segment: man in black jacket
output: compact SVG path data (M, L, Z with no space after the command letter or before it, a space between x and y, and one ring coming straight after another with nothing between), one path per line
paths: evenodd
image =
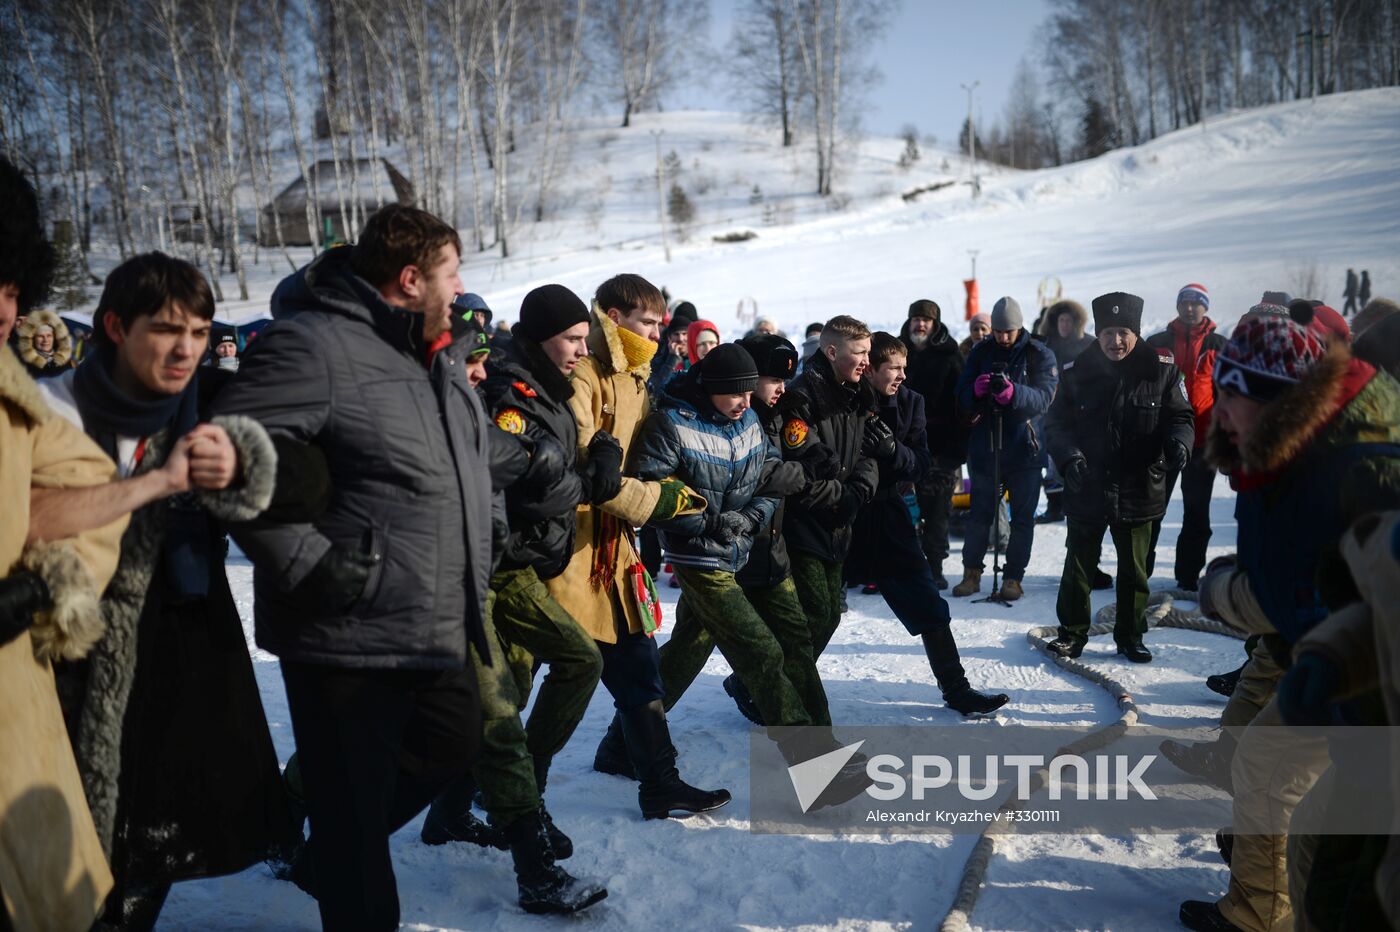
M943 564L949 553L949 517L959 469L967 456L967 432L958 413L956 387L963 368L963 358L955 341L941 322L941 310L933 300L921 299L911 303L900 338L908 350L906 387L923 397L930 459L927 470L914 481L921 521L921 542L938 590L947 589L948 583L943 573Z
M783 421L781 451L786 460L803 460L810 445L820 442L833 449L841 463L837 478L818 481L788 500L784 531L792 554L792 569L798 595L811 627L814 654L819 657L839 625L844 584L842 565L850 545L851 524L861 507L872 498L879 478L875 462L861 453L865 419L874 404L873 393L860 379L868 365L871 334L866 324L842 314L827 321L822 330L819 350L788 388L781 402Z
M449 336L452 297L463 290L458 273L460 242L454 230L420 209L391 204L370 217L355 246L330 250L280 284L273 297L273 324L262 333L217 406L222 412L250 414L277 436L314 444L324 452L336 494L324 515L301 523L246 525L234 534L254 564L256 636L259 646L280 657L312 828L311 855L323 925L329 928L394 929L400 914L387 837L425 807L446 782L470 766L481 739L477 684L468 660L469 646L488 652L482 622L492 563L492 494L486 417L475 395L435 381L430 371Z
M920 638L947 706L964 715L988 714L1008 702L1006 694L987 695L974 690L967 681L950 625L951 617L947 603L940 595L929 564L919 546L902 489L927 471L929 460L923 397L905 385L906 345L888 333L878 332L872 336L870 366L863 377L876 397L875 414L865 421L862 452L878 462L879 485L871 502L861 510L854 523L851 550L844 567L848 581L873 580L883 598L909 633Z
M1067 554L1057 602L1059 633L1049 649L1062 656L1079 657L1089 634L1091 575L1098 562L1105 528L1111 533L1117 552L1117 612L1114 635L1118 652L1141 664L1153 659L1142 642L1149 589L1146 567L1153 521L1165 512L1167 472L1184 467L1190 455L1194 429L1193 412L1172 354L1159 354L1140 338L1142 298L1117 291L1094 299L1092 306L1098 341L1065 367L1060 391L1049 411L1047 432L1053 457L1064 479L1068 522Z
M575 879L553 862L572 855L572 842L555 824L541 801L550 764L581 720L601 674L602 658L594 641L556 602L542 581L557 575L572 556L576 506L613 497L620 482L621 449L606 431L594 435L586 469L577 464L577 425L566 403L573 393L569 376L586 351L588 307L564 286L547 284L528 293L502 359L493 361L482 391L488 411L498 429L523 439L532 454L529 471L505 491L509 530L492 584L487 618L490 660L472 656L482 695L484 753L470 775L457 779L433 802L421 834L428 845L462 840L511 848L522 905L528 912L576 912L607 896L602 886ZM532 661L550 665L525 728L519 720L530 690ZM495 831L489 834L471 812L473 793L479 784ZM611 444L613 456L599 452Z

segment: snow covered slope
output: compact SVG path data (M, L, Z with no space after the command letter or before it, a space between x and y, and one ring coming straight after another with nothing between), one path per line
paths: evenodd
M1177 287L1191 280L1209 285L1217 319L1228 324L1269 286L1338 301L1345 267L1370 268L1378 295L1400 290L1400 92L1389 88L1236 114L1089 162L1041 172L997 174L975 204L962 186L905 204L898 192L941 177L934 153L907 174L894 167L898 141L873 140L839 188L852 196L847 210L833 213L799 192L811 183L802 158L758 143L759 132L729 116L685 113L643 117L631 134L599 127L595 150L580 149L571 172L578 186L551 235L520 244L530 256L500 264L473 257L463 268L467 287L482 292L506 320L529 287L555 279L587 295L606 276L629 269L663 282L731 331L735 304L746 294L790 330L844 311L896 328L910 299L923 296L957 307L969 249L977 249L984 300L1009 292L1030 307L1040 277L1056 273L1069 295L1083 300L1110 289L1136 290L1148 300L1147 325L1166 323ZM719 685L728 668L717 655L671 716L684 776L701 785L730 787L736 801L711 819L643 824L637 813L634 784L590 771L593 751L612 713L603 690L550 774L549 808L578 847L568 869L606 880L612 896L570 925L591 928L928 928L944 916L973 839L969 836L760 837L748 833L747 727ZM1179 901L1220 896L1228 875L1206 836L1117 837L1040 835L1000 841L972 923L983 929L1174 929ZM1025 629L1052 622L1066 529L1039 526L1024 599L1011 609L951 599L955 631L974 685L1008 691L1012 702L995 721L965 724L1108 723L1116 713L1105 692L1050 665L1024 642ZM958 717L942 707L921 649L876 597L850 593L851 610L820 663L836 722L954 724ZM541 929L559 926L518 910L508 855L461 847L424 848L417 820L391 840L407 929ZM1153 664L1130 666L1096 638L1084 655L1132 686L1147 724L1193 726L1217 721L1224 701L1204 688L1203 678L1242 663L1240 643L1209 634L1174 630L1149 633ZM233 877L175 886L162 918L162 929L315 929L315 903L260 866ZM699 195L700 221L722 229L753 227L760 237L743 245L678 245L668 266L656 240L611 245L655 222L654 149L647 128L665 128L663 155L673 144L690 172L713 172L730 207ZM254 651L266 709L283 760L294 748L280 676L273 657ZM1210 557L1234 548L1233 499L1217 483ZM790 195L793 222L765 226L747 196L756 182L767 199ZM236 561L229 574L251 638L251 569ZM1166 518L1157 566L1170 568L1181 516L1178 496ZM579 191L613 176L595 234ZM1321 292L1302 287L1300 273L1315 268L1327 275ZM662 587L670 631L676 591ZM270 270L258 284L265 301L274 279ZM1095 593L1096 609L1112 594Z

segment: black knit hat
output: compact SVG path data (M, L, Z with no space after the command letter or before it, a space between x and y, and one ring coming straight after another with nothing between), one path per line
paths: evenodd
M520 310L520 319L512 331L538 343L542 343L552 337L580 323L586 323L590 320L587 305L570 290L560 284L549 284L533 289L524 297Z
M716 346L693 368L697 375L697 383L706 394L725 395L752 391L757 388L758 371L753 358L743 347L736 343L727 343Z
M931 319L936 322L941 321L941 309L937 303L928 299L919 299L910 304L908 311L907 319L924 318Z
M748 352L754 362L759 376L787 380L794 377L798 360L798 353L790 341L775 334L755 334L736 341L738 345Z
M1121 292L1114 292L1095 297L1092 302L1092 310L1096 332L1100 332L1108 328L1126 328L1140 336L1141 319L1143 308L1143 299L1137 295Z

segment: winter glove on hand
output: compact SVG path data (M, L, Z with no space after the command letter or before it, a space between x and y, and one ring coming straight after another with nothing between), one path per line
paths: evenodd
M1278 708L1283 721L1289 725L1325 725L1331 721L1329 706L1341 683L1342 674L1333 660L1319 653L1302 653L1281 680L1277 689Z
M870 416L865 423L861 450L862 454L878 460L886 460L894 456L896 451L896 440L892 431L880 416Z
M752 520L739 512L722 512L709 522L710 526L709 532L710 536L722 544L731 545L741 538L751 537L755 529Z
M47 585L41 577L26 570L19 570L11 575L0 580L0 645L7 644L32 626L35 613L52 605L51 593Z
M660 481L661 493L648 521L666 521L674 518L689 505L689 496L685 484L680 480L673 478L667 478Z
M1000 392L993 396L994 401L1000 405L1005 406L1010 404L1014 394L1015 384L1008 381L1005 388Z
M565 468L565 453L561 444L546 434L533 439L533 448L528 468L518 482L521 491L529 495L534 495L545 490L559 482L563 476Z
M1182 443L1175 441L1169 441L1165 451L1165 463L1168 470L1174 473L1180 473L1188 464L1190 457L1190 451Z
M378 556L344 549L333 544L320 560L292 592L303 604L315 607L320 613L329 609L332 614L345 614L364 593L372 567L380 561Z
M811 444L799 463L808 482L834 479L839 476L842 464L839 455L828 445L819 442Z
M863 498L853 490L847 489L842 492L841 501L835 506L832 518L832 529L849 526L855 519L864 504Z
M1070 492L1076 494L1082 490L1084 481L1088 472L1087 461L1082 457L1074 457L1067 465L1062 472L1062 476L1065 488Z
M601 504L615 498L621 490L622 449L617 440L606 431L600 430L593 436L588 445L588 464L590 483L590 501L594 504Z
M985 373L976 377L974 381L974 396L979 399L984 397L988 394L991 377L991 373Z

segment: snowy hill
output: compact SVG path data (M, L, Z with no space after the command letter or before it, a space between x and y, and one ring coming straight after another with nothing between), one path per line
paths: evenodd
M1233 115L1085 163L1039 172L1001 172L987 179L977 203L961 185L905 203L899 192L943 178L942 153L929 153L908 173L895 167L900 141L871 139L837 187L851 198L844 211L831 211L812 195L804 153L785 153L735 116L684 113L642 117L631 132L598 127L591 148L580 144L561 196L568 204L506 263L469 258L462 276L509 320L521 295L540 282L560 281L587 295L608 274L641 271L732 331L736 303L747 295L791 332L842 311L894 329L911 298L932 297L956 320L969 249L976 249L984 303L1009 292L1029 307L1041 276L1058 275L1072 298L1120 288L1145 295L1148 326L1166 323L1177 287L1190 280L1209 285L1215 318L1227 325L1269 286L1338 301L1345 267L1369 268L1378 294L1400 293L1400 90L1386 89L1322 98ZM949 907L974 837L877 835L822 837L752 835L749 831L748 730L720 685L729 668L717 653L670 718L684 777L699 785L730 787L735 801L712 818L644 823L637 814L635 784L591 772L592 755L612 713L609 696L599 689L581 726L550 772L549 808L578 849L568 869L605 880L612 895L576 921L589 928L763 928L909 929L935 927ZM1042 834L999 839L971 924L981 929L1175 929L1179 901L1219 897L1228 877L1211 838L1201 835L1119 837ZM1011 609L950 598L955 632L973 685L1008 692L1012 701L995 720L960 727L996 728L1003 724L1105 724L1118 715L1107 692L1052 665L1024 641L1027 628L1052 623L1066 527L1039 526L1023 599ZM961 719L942 706L922 651L877 597L850 592L850 610L820 664L836 723L955 725ZM424 847L417 819L391 840L407 929L538 929L559 926L520 911L508 854L460 846ZM1091 640L1084 659L1130 686L1148 725L1202 726L1217 722L1224 700L1204 688L1203 677L1241 664L1240 643L1201 631L1157 630L1146 636L1156 661L1139 667L1115 656L1107 638ZM260 866L233 877L175 886L160 929L317 929L314 902ZM663 128L662 154L675 147L688 175L714 175L708 194L694 195L705 234L674 248L669 266L655 237L654 145L646 130ZM253 651L278 754L285 760L294 744L276 660ZM1210 558L1235 549L1232 493L1219 481L1213 506ZM235 558L228 571L251 644L251 567ZM1171 568L1182 513L1178 496L1166 517L1156 565ZM792 204L791 216L769 226L747 198L756 183L768 199ZM743 244L711 244L709 223L716 229L753 228L760 238ZM263 302L277 274L269 267L256 284ZM663 587L668 636L677 590ZM1321 291L1305 285L1307 271L1323 277ZM1111 602L1112 593L1095 593L1095 609ZM949 575L961 565L956 540ZM1102 568L1115 570L1110 547Z

